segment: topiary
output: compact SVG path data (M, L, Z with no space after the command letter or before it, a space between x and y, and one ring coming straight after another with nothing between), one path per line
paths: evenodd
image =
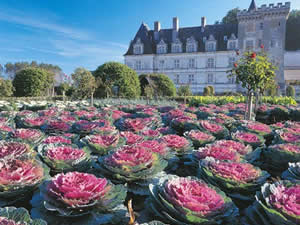
M141 91L142 95L145 95L145 88L148 85L152 86L155 90L155 95L160 96L167 96L172 97L176 95L176 90L175 86L173 82L167 75L163 74L143 74L139 76L139 78L141 86Z
M209 87L205 87L203 93L204 96L210 96L211 95L210 90L210 88Z
M210 91L210 95L213 96L215 95L215 90L213 86L209 85L210 86L206 86L208 87Z
M140 88L140 84L137 73L126 65L116 62L108 62L98 67L93 73L95 77L101 80L100 84L96 91L95 96L98 97L107 97L113 93L113 89L117 90L117 95L128 98L135 98L140 96L141 92Z
M293 86L289 85L286 89L286 95L290 97L295 97L295 88Z
M29 67L17 72L17 73L13 81L13 85L15 89L15 96L20 97L35 96L39 96L43 95L46 90L48 83L50 75L51 74L47 71L43 69L37 68Z

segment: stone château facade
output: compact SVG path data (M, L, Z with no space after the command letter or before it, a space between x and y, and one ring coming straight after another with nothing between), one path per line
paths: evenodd
M272 61L280 68L277 72L277 81L283 89L285 85L284 70L286 22L290 11L290 3L263 5L258 8L253 0L252 0L249 9L241 11L237 14L238 24L223 24L207 25L205 16L201 18L201 26L180 28L178 17L173 18L173 29L162 29L160 22L154 22L154 30L150 30L146 23L142 23L125 56L125 64L137 71L138 74L153 73L162 73L168 75L174 82L177 88L182 85L189 85L193 93L202 93L204 88L209 84L215 87L216 92L232 92L239 91L240 87L235 84L234 80L228 78L227 71L231 69L237 58L236 50L241 52L249 50L259 51L262 44L263 44Z

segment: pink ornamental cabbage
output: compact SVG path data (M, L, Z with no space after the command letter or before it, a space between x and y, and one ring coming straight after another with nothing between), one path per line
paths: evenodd
M9 218L1 217L0 218L0 224L3 225L27 225L23 223L18 223L20 222L17 223L13 220L7 219Z
M224 128L222 126L215 123L213 123L207 120L203 120L199 122L199 123L203 129L207 130L208 132L215 133L221 132Z
M121 132L121 136L125 138L126 140L126 144L128 145L132 145L140 142L144 140L144 138L142 136L135 134L134 133L129 131L124 131L126 132Z
M283 185L278 185L275 190L273 189L272 193L269 197L270 201L270 204L279 211L283 213L285 215L296 217L299 219L300 213L300 200L299 202L300 196L300 184L298 184L290 187L286 187Z
M4 132L3 131L7 133L10 132L14 131L13 130L11 127L2 123L0 123L0 132Z
M173 204L176 208L179 207L185 208L197 213L203 216L212 215L217 211L222 210L225 206L225 202L222 196L213 189L209 187L203 182L197 180L193 180L186 178L178 178L167 182L165 185L165 189L167 200Z
M71 144L72 142L71 140L60 136L50 136L46 138L43 142L45 144Z
M24 160L16 159L12 159L8 160L1 160L0 163L0 189L4 188L4 190L8 190L11 188L15 189L17 185L18 186L32 186L40 182L43 178L44 174L44 170L42 166L35 161L33 160L28 159Z
M149 140L141 142L137 144L136 145L136 146L141 147L150 151L157 153L162 156L164 157L165 156L169 153L169 149L165 143L161 143L155 140Z
M247 145L247 146L244 144L240 142L238 142L231 140L221 140L216 142L212 145L216 146L220 146L219 147L231 149L237 152L242 155L245 155L251 152L252 149L251 146Z
M125 146L114 153L105 159L105 163L110 164L108 165L118 167L122 167L131 166L129 167L137 166L141 164L144 164L149 165L150 168L154 160L152 152L151 152L146 149L139 146Z
M275 149L280 151L284 151L287 152L300 154L300 146L298 145L293 144L289 143L285 144L281 144L275 145L268 147L271 149Z
M46 117L37 117L35 118L26 118L24 121L24 123L29 125L33 127L38 127L42 126L45 122L46 121Z
M75 149L70 146L60 146L58 147L54 147L47 150L46 156L51 160L58 160L67 161L72 160L72 161L80 159L84 157L85 156L85 152L83 150L79 149Z
M78 208L83 207L98 201L108 192L109 192L111 187L108 182L105 178L98 178L94 175L76 172L68 172L70 173L56 175L51 182L47 185L47 194L51 197L67 206L74 208Z
M162 142L168 144L166 145L174 151L180 154L184 153L190 150L191 150L191 144L186 138L176 135L170 135L172 134L164 136L161 139Z
M207 157L211 157L218 160L222 160L239 161L241 160L241 156L237 153L237 151L230 148L226 148L221 146L215 145L209 145L203 148L199 148L199 150L194 152L194 156L199 160L204 159Z
M39 139L41 136L41 132L39 130L31 129L18 129L16 130L12 133L12 137L15 138L25 140L31 140L29 139L34 140Z
M246 125L246 126L248 129L258 133L264 134L268 134L272 132L272 131L269 126L261 123L255 122L251 122Z
M127 118L129 119L125 119L124 122L123 127L124 125L125 130L135 132L139 132L147 128L150 122L151 122L151 118L150 120L147 118L139 118L133 119Z
M0 141L0 159L7 158L7 157L12 158L16 158L31 152L31 150L29 146L25 144L18 142L6 142L2 141L1 143Z
M142 132L142 135L147 137L149 139L159 138L161 135L161 133L159 131L150 129L148 130L146 130Z
M248 163L228 162L211 162L209 165L210 170L216 175L221 177L239 182L244 183L250 182L257 179L260 175L260 170L257 169L252 165Z
M49 122L47 128L48 131L52 130L55 131L59 131L66 132L70 130L71 126L65 122L61 121L57 121L53 120Z
M299 135L292 133L283 131L283 132L280 133L280 137L284 142L291 143L296 143L300 142L300 135Z

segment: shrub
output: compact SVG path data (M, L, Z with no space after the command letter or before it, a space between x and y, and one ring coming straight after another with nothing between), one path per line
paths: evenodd
M139 76L139 78L141 86L141 91L142 95L145 95L145 89L147 86L148 85L152 86L153 89L155 89L155 94L158 96L167 96L171 97L175 96L176 92L176 90L175 86L173 82L167 75L163 74L143 74Z
M205 87L204 90L203 95L206 96L210 96L211 95L210 90L210 88L209 87Z
M295 88L293 86L289 85L286 89L286 96L293 97L295 97Z
M0 82L0 96L5 97L9 97L13 95L14 89L12 82L13 81L1 79Z
M98 67L93 73L95 77L100 79L100 84L96 91L96 97L107 97L111 96L115 87L118 87L117 95L128 98L135 98L139 97L141 92L140 88L140 84L137 73L133 70L127 66L123 64L115 62L108 62Z
M180 86L177 91L177 95L180 96L192 96L192 91L191 93L190 86L188 85L183 85L185 86Z
M209 85L210 86L206 86L208 87L210 91L210 95L213 96L215 95L215 90L213 86Z
M13 81L13 85L15 89L15 94L17 97L30 96L41 96L46 90L48 82L48 77L50 77L50 73L45 70L37 68L30 68L30 67L22 70L17 73Z

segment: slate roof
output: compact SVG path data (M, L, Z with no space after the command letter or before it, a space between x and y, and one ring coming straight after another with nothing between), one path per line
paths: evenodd
M252 0L252 1L248 10L248 12L253 11L251 10L256 10L257 9L256 5L255 0Z
M229 39L233 33L237 38L238 34L238 24L217 24L215 25L206 25L203 32L201 26L196 27L192 27L180 28L178 32L178 37L182 44L182 51L186 53L186 45L187 39L193 36L198 43L198 52L205 52L205 45L203 41L203 37L206 37L208 41L210 35L213 35L217 43L217 51L223 51L227 50L227 41L223 40L225 35ZM133 44L135 44L139 37L144 45L144 54L156 54L156 45L162 38L168 46L168 53L171 53L172 33L173 29L161 29L159 33L159 39L157 42L154 38L154 31L149 29L149 28L146 24L142 23L134 39L130 44L129 48L125 55L133 55Z

